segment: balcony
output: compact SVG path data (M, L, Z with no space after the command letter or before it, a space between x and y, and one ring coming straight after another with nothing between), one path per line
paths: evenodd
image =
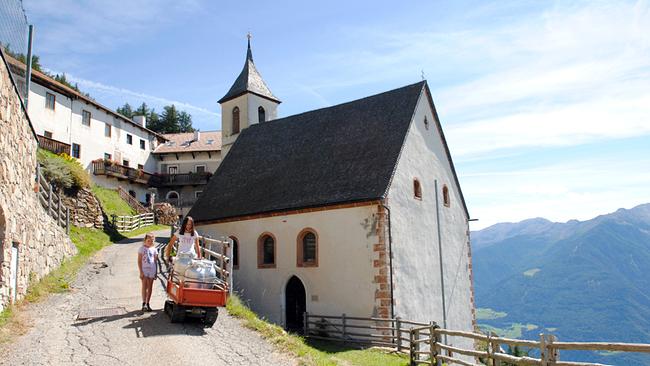
M131 182L152 186L156 186L159 179L157 175L146 172L143 170L133 168L118 164L108 160L99 159L92 162L94 175L104 175L116 178L119 180L127 180Z
M202 173L191 173L169 174L161 174L157 175L159 179L158 185L168 187L172 186L195 185L202 185L207 184L212 174L207 172Z
M156 199L155 203L168 203L175 207L180 208L187 208L191 207L196 203L197 199L195 198L169 198L167 199Z
M125 166L109 160L98 159L92 162L94 175L104 175L116 178L119 180L124 180L154 187L168 187L190 185L202 185L207 184L212 174L207 172L203 173L162 174L145 172L147 171Z
M71 145L49 138L38 134L38 141L39 147L57 154L66 153L64 154L71 155Z

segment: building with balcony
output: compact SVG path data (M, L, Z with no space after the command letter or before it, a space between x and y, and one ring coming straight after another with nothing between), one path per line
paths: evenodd
M94 183L107 188L116 188L120 186L141 201L146 202L151 195L150 189L150 177L157 168L157 161L151 153L162 143L166 141L165 137L147 128L144 116L137 116L132 120L99 103L91 98L55 80L46 74L33 69L28 100L28 112L37 134L40 147L58 154L65 153L77 159L91 175ZM20 61L7 57L8 64L19 73L24 67Z
M163 134L166 142L158 146L152 153L157 162L157 171L156 180L150 184L157 188L157 195L156 202L167 202L177 207L182 215L187 213L196 200L200 196L213 173L221 163L222 131L197 132L193 133Z

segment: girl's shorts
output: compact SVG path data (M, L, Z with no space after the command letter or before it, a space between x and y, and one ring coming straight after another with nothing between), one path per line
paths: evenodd
M153 268L142 267L143 275L148 278L156 278L156 276L157 272L155 267Z

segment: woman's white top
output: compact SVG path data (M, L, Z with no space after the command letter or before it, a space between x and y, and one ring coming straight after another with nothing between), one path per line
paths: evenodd
M185 234L180 234L180 231L176 231L175 235L178 239L178 249L177 253L189 253L196 257L197 255L195 248L195 241L198 236L198 232L194 231L193 236L186 232Z

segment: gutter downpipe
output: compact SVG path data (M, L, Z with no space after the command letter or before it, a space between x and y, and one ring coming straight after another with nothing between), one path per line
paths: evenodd
M443 328L447 329L446 301L445 296L444 272L443 267L442 242L441 238L440 215L439 203L438 186L438 181L437 178L434 182L435 194L436 212L437 230L437 234L439 254L440 277L441 283L442 305L443 324ZM447 335L444 335L445 343L447 343Z
M393 283L393 265L392 261L393 257L392 252L392 239L391 216L391 212L388 206L387 206L382 201L381 205L388 213L388 239L389 261L389 271L390 293L391 302L390 319L394 319L395 314L394 313L394 306Z

